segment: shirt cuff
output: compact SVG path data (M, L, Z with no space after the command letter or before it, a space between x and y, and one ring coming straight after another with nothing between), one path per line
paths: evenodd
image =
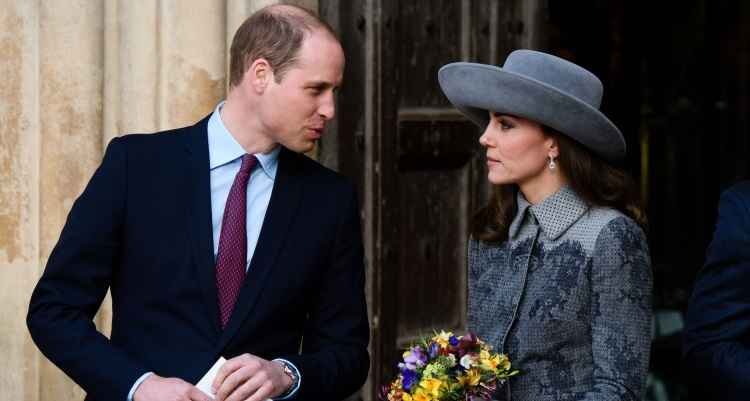
M134 383L134 384L131 388L130 392L129 392L127 397L127 401L133 401L133 398L135 393L137 389L143 381L151 375L154 373L152 372L148 372L144 374Z
M295 372L299 379L294 387L281 398L275 398L272 400L279 400L277 401L285 400L289 399L295 396L299 389L302 381L302 376L298 369L294 364L287 360L282 358L278 358L273 361L279 361L289 365Z

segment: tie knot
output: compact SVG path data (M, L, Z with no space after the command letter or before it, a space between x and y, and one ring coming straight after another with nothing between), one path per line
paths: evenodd
M249 154L245 154L242 158L242 162L239 173L244 173L246 174L250 172L254 168L257 163L257 158L253 155Z

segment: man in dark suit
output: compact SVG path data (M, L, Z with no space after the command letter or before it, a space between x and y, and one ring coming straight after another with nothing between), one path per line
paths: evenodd
M311 150L334 113L334 93L342 78L345 56L331 28L308 11L293 6L276 5L258 11L239 28L231 44L230 89L226 100L210 115L193 126L150 135L129 135L112 140L101 164L74 206L31 299L27 321L32 337L42 352L87 392L87 401L207 400L207 396L193 386L221 355L227 359L212 385L218 400L263 400L267 399L336 400L351 394L363 384L370 364L367 349L369 333L364 293L364 265L357 199L353 187L343 178L299 153ZM109 288L113 299L112 333L109 339L97 331L92 320Z
M691 394L693 399L731 401L750 400L750 182L745 182L728 189L721 197L715 234L707 252L706 262L695 284L687 315L684 341L685 371L689 372L694 391L702 394Z

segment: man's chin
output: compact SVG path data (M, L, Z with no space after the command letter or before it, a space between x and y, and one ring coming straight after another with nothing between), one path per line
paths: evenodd
M314 150L315 148L315 141L306 141L304 142L286 146L288 149L293 151L297 153L308 153Z

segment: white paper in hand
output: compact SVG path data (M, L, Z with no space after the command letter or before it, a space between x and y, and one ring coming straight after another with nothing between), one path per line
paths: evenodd
M221 367L226 361L225 357L220 357L204 376L200 380L196 385L196 387L212 398L215 398L215 394L211 391L211 387L216 376L218 372Z
M225 357L220 357L209 370L200 380L195 386L213 399L215 398L215 394L211 391L211 387L216 376L218 372L221 367L226 361ZM269 399L265 401L271 401Z

